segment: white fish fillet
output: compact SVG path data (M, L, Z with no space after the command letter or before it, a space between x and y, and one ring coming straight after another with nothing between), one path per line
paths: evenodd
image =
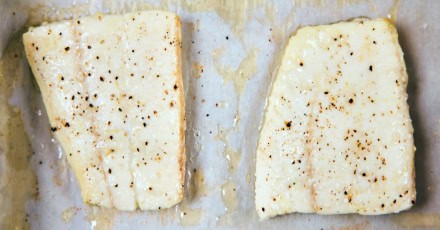
M388 19L357 19L352 21L320 26L306 27L299 30L289 41L270 95L257 151L256 176L256 209L261 219L293 212L326 214L349 213L372 215L398 212L409 208L415 203L415 189L413 129L408 109L406 88L408 79L401 49L398 43L396 28Z
M75 20L61 22L30 29L23 37L26 53L33 72L41 90L54 135L58 139L79 182L83 199L87 203L124 210L152 210L170 207L180 202L183 196L185 158L184 145L184 107L180 60L181 45L180 24L179 18L174 14L161 11L146 11L117 16L100 14Z

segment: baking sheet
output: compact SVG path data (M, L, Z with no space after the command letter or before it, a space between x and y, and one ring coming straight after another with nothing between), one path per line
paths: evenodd
M32 229L173 229L181 228L198 229L214 228L227 229L384 229L419 228L440 229L440 171L436 165L440 160L440 78L436 76L440 53L440 30L438 25L440 1L399 1L395 0L339 1L267 1L259 0L237 1L219 0L193 1L187 0L177 1L110 1L102 0L78 1L0 0L0 49L3 60L18 52L17 70L10 73L10 83L14 83L8 100L10 107L18 111L14 116L21 116L34 153L27 158L38 182L38 195L32 196L24 203L26 212L24 216ZM408 86L410 110L415 130L417 203L411 210L400 214L378 216L291 214L260 222L255 212L254 192L255 151L266 98L282 52L289 36L300 26L331 23L360 16L393 18L396 22L409 76ZM128 213L86 206L82 202L78 186L59 145L51 136L45 110L38 90L20 49L20 29L25 25L38 25L44 21L53 21L101 12L108 13L121 13L144 9L163 9L175 12L181 17L182 25L183 50L182 54L186 104L187 128L186 136L187 160L186 199L177 206L168 210ZM7 156L10 152L0 148L2 181L0 201L2 209L7 203L6 190L5 178L11 178L17 169L9 166ZM9 74L2 69L3 74Z

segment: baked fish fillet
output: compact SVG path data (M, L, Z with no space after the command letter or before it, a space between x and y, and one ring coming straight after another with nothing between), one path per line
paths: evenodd
M175 205L182 200L185 168L184 137L184 100L180 58L181 46L180 23L177 15L161 11L143 11L119 16L98 14L98 15L31 28L23 37L27 57L42 94L54 136L58 139L76 176L80 186L83 198L86 203L115 208L121 210L151 210L165 208Z
M354 213L372 215L398 212L410 208L415 202L415 187L413 129L408 109L406 88L408 79L402 52L398 42L396 29L388 19L357 19L352 21L320 26L305 27L299 30L289 41L270 95L257 151L256 174L256 209L261 219L292 212L325 214Z

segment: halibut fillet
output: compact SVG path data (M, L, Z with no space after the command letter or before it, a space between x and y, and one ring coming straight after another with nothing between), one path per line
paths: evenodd
M171 207L182 200L185 172L184 123L184 99L181 72L181 46L180 21L177 15L162 11L144 11L120 15L97 15L30 28L23 37L26 54L30 65L41 91L53 133L60 143L75 174L80 186L83 199L86 203L123 210L152 210Z
M386 19L360 19L328 25L304 27L298 30L288 43L269 98L256 155L256 207L258 214L262 219L292 212L325 214L354 213L372 215L398 212L410 208L415 202L415 186L413 128L409 114L406 89L408 79L402 51L399 45L396 29L390 20Z

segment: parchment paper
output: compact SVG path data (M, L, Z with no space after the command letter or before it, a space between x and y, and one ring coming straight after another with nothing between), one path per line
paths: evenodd
M32 229L174 229L182 228L197 229L217 228L222 229L365 229L440 228L440 170L436 163L440 162L440 79L437 75L440 62L439 19L440 1L398 1L388 0L352 1L301 1L297 0L283 1L231 1L225 0L171 1L114 1L24 0L20 1L0 0L0 48L1 54L9 44L20 41L19 29L26 25L38 25L45 21L53 21L101 12L108 13L120 13L145 9L162 9L175 12L181 17L183 29L183 74L185 85L187 128L186 137L187 159L187 182L185 200L177 206L168 210L127 213L87 206L83 204L77 183L56 140L52 139L46 113L38 90L24 58L14 74L15 82L14 92L10 99L11 106L20 110L22 119L34 152L29 160L38 182L38 196L29 198L26 204L27 220ZM254 194L255 150L267 95L285 45L290 35L300 26L332 23L360 16L374 17L391 17L396 22L409 76L409 104L415 130L417 203L410 211L399 214L377 216L292 214L274 218L266 221L259 221L255 211ZM7 173L7 168L0 173Z

